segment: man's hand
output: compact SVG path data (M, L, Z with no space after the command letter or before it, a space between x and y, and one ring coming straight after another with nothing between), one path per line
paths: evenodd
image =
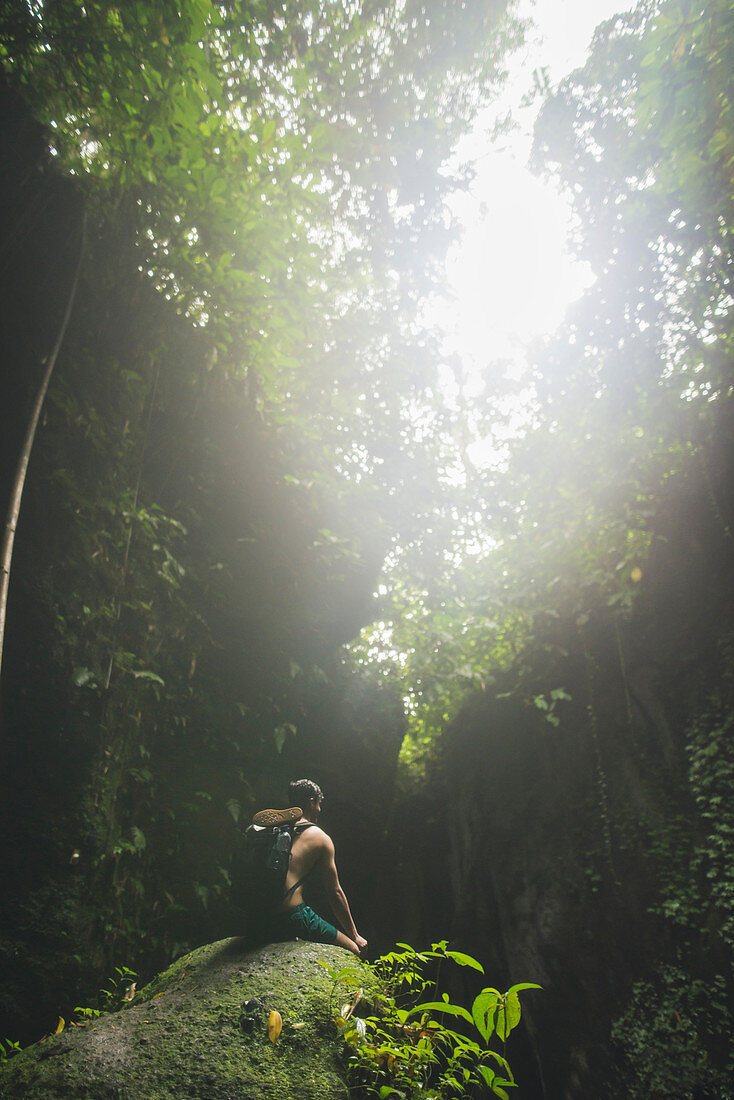
M361 935L357 934L355 938L355 941L360 950L362 954L368 945L368 941L363 937Z

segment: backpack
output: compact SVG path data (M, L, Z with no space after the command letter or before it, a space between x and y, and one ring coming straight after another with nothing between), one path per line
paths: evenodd
M311 825L310 821L296 828L295 824L268 826L251 825L244 830L244 846L243 865L247 910L263 912L273 911L285 897L285 883L290 861L291 848L295 837Z
M267 871L271 873L272 877L284 884L290 859L290 854L294 836L294 825L268 826L259 826L252 823L245 831L245 838L248 849Z

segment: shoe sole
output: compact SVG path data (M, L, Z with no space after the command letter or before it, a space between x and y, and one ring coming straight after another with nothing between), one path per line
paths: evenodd
M294 807L280 810L272 809L267 809L257 812L252 819L252 823L258 826L265 827L293 824L299 820L302 816L302 811L300 807Z

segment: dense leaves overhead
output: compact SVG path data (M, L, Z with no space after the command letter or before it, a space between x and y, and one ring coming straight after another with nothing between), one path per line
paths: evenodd
M316 708L326 715L313 746L337 737L328 725L369 725L389 775L403 729L393 693L378 693L350 720L345 698L363 697L360 674L338 663L334 652L362 626L381 558L401 531L415 535L445 489L438 476L455 444L436 384L438 351L417 321L421 295L433 284L453 231L445 200L465 174L446 167L451 150L500 79L502 54L520 34L504 3L210 3L5 3L0 24L3 104L17 143L7 173L8 216L21 226L6 257L4 310L13 320L9 368L16 372L17 422L55 322L56 299L43 293L45 282L65 286L69 254L77 254L80 198L90 224L79 297L54 379L28 482L17 546L5 682L6 718L16 753L12 775L29 775L36 753L44 761L22 806L6 801L6 822L18 838L53 834L48 851L34 853L45 885L8 916L18 941L0 949L28 959L37 918L54 926L49 939L79 936L98 951L176 953L216 919L228 886L236 823L264 789L279 784ZM68 886L69 867L79 871L79 890ZM64 241L49 249L49 223ZM36 325L43 335L29 343L24 331Z
M600 25L587 63L548 94L535 131L535 165L567 190L575 211L575 248L594 274L594 284L570 310L560 330L532 351L517 393L525 408L525 429L513 432L507 413L500 365L488 367L485 397L498 439L504 422L511 441L487 468L467 467L455 486L454 509L429 568L423 541L417 563L405 554L394 606L386 599L381 635L366 642L365 655L395 670L390 654L401 654L397 673L415 716L415 732L429 739L455 714L468 689L490 690L494 674L510 666L530 701L539 697L538 676L548 654L557 651L562 623L580 630L601 612L625 621L646 572L662 500L675 481L703 475L717 520L728 532L726 512L715 492L732 414L732 262L734 137L730 75L734 61L734 25L729 2L700 5L673 1L643 4Z
M210 358L222 369L246 374L253 398L275 423L298 424L314 465L320 453L341 456L340 472L381 469L386 484L402 483L406 465L426 458L411 452L411 420L417 406L435 398L435 350L413 338L417 300L433 280L452 232L444 200L452 180L443 167L456 141L499 78L501 53L518 33L501 4L466 1L458 5L370 2L213 4L206 0L175 5L55 3L32 9L19 3L3 49L6 68L52 131L57 158L105 208L118 207L137 230L141 270L207 332ZM402 463L392 454L397 440L406 444Z

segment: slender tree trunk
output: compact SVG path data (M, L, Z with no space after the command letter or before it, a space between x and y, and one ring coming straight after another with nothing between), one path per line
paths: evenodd
M66 307L54 346L46 362L45 370L34 403L28 423L12 487L0 555L0 674L2 670L2 659L11 564L14 540L28 465L38 423L51 376L65 335L76 295L86 240L86 224L87 216L85 210L82 221L80 243L76 268Z

